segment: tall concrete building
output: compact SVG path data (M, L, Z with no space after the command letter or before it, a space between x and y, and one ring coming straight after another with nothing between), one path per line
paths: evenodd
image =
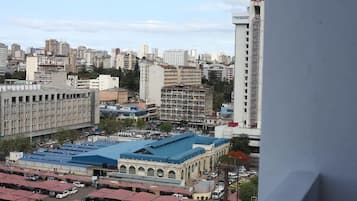
M112 48L110 60L110 68L115 68L116 66L116 61L117 55L121 54L120 53L120 48Z
M124 70L134 70L135 66L137 63L136 55L131 52L123 52L119 54L118 54L116 58L116 69L122 68L120 69Z
M56 55L65 56L69 56L70 52L70 47L69 43L65 42L59 42L57 46L57 50Z
M57 40L53 39L49 39L45 41L45 50L46 54L51 55L56 55L58 50L58 44L59 44Z
M159 52L158 48L152 48L152 53L154 58L158 57L159 56Z
M166 86L187 85L201 85L201 70L197 68L193 67L162 65L155 64L151 62L144 60L139 64L140 68L140 78L139 93L140 99L150 103L154 103L161 106L161 89Z
M147 44L143 44L140 48L139 52L138 57L141 58L145 56L149 53L149 46Z
M4 75L5 73L5 72L7 65L8 52L8 48L5 44L1 43L0 44L0 75Z
M34 80L35 78L34 74L39 71L43 72L56 71L67 71L69 66L69 57L56 56L38 55L36 56L30 56L26 58L26 80Z
M75 129L89 127L99 123L99 107L98 92L95 90L77 89L61 88L63 89L46 87L38 85L0 85L0 138L15 137L21 136L28 137L33 137L55 133L60 129Z
M160 119L165 121L176 122L186 121L197 125L203 125L206 119L206 116L212 115L213 109L213 92L212 88L208 88L201 85L195 86L173 86L163 87L161 90L161 98Z
M15 43L11 45L11 57L15 57L15 55L16 51L20 51L21 50L21 46L18 44Z
M179 66L187 66L188 64L189 57L188 55L188 51L186 50L165 50L163 54L163 59L164 63L166 63L170 65Z
M251 1L249 8L249 13L241 15L239 14L233 16L233 24L235 24L235 66L234 99L234 121L239 123L239 127L250 128L261 128L261 122L262 79L263 61L263 41L264 19L264 1Z

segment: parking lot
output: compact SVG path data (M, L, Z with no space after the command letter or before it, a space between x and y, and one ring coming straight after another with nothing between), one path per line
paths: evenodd
M76 193L61 199L57 199L53 197L50 197L43 200L45 201L56 201L60 200L65 201L82 200L83 199L90 193L96 190L94 187L90 186L88 187L86 187L78 189L79 191Z

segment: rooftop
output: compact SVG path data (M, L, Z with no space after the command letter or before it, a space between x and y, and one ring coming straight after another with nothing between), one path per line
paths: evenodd
M229 139L222 139L192 134L194 133L187 133L183 134L170 137L151 143L139 150L135 152L131 153L123 153L120 158L143 160L155 161L159 162L174 163L178 164L183 162L200 154L205 153L205 149L201 147L197 147L193 148L193 144L206 145L212 145L217 147L229 142Z

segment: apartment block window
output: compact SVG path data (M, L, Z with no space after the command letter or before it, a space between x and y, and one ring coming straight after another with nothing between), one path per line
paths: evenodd
M248 76L245 76L245 80L247 81L248 80Z
M29 102L30 101L30 97L28 96L26 96L26 102Z
M245 57L246 61L248 61L248 57Z
M247 36L246 41L249 42L249 38Z
M250 52L246 51L246 55L248 55L248 53Z
M249 48L249 44L246 44L246 48L248 49Z
M245 73L248 74L248 70L245 70Z
M247 24L247 29L249 29L249 24Z
M15 103L16 101L16 97L12 97L12 103Z
M247 112L247 110L248 109L244 108L244 112Z
M19 98L19 102L23 102L23 97L21 95Z
M35 102L36 100L36 96L32 96L32 101Z

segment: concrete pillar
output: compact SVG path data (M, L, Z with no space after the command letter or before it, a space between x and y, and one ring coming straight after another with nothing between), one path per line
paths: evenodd
M290 173L296 171L304 171L315 172L321 174L320 191L320 200L329 201L339 200L350 201L356 200L357 194L356 188L357 184L357 162L356 158L357 148L356 122L357 116L357 69L356 65L357 47L357 28L356 13L357 1L349 0L342 1L332 0L277 0L265 2L265 29L263 89L263 113L260 168L259 177L259 200L265 200ZM292 193L299 184L298 180L291 188ZM290 197L283 197L279 200L286 200ZM290 191L285 193L290 196Z

